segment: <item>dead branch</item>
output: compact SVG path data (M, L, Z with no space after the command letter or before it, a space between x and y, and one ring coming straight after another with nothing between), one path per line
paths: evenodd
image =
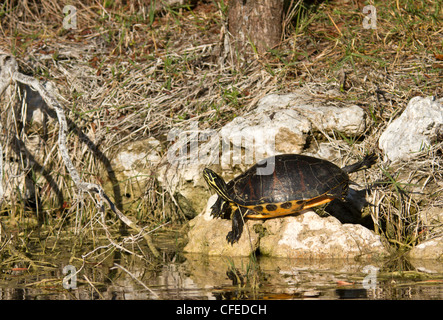
M77 188L82 192L98 195L99 199L99 207L103 208L104 201L125 225L137 232L142 232L143 229L121 212L109 198L104 191L102 187L96 184L82 181L78 172L71 160L66 145L66 139L68 128L65 114L63 109L56 99L50 89L44 87L37 79L23 74L18 71L18 66L14 57L4 54L0 54L0 96L8 86L14 81L28 85L39 93L49 107L56 111L58 121L60 126L58 144L59 148L59 152L69 173ZM155 257L159 257L159 253L153 244L152 239L149 234L144 234L144 238Z

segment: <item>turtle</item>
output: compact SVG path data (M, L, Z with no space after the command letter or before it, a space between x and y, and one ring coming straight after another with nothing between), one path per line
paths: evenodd
M203 176L209 186L215 190L218 195L216 202L211 207L211 215L216 218L227 218L232 220L232 230L226 236L226 241L232 245L241 238L245 218L252 219L268 219L297 213L305 209L325 204L335 199L345 200L347 195L350 182L348 174L369 168L376 162L377 156L373 153L367 155L359 162L341 168L329 161L309 156L297 154L283 154L270 157L258 162L247 170L227 183L211 169L207 168L203 169ZM273 170L263 170L272 165Z

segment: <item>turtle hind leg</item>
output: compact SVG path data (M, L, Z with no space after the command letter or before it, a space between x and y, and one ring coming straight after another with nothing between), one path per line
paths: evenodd
M341 169L347 173L351 173L356 172L362 170L368 169L373 165L375 164L377 159L377 155L374 153L373 153L366 155L362 160L356 163L344 167Z
M232 214L231 218L232 222L232 230L227 234L226 238L227 242L231 244L232 245L240 239L243 229L244 224L243 217L241 213L239 208L236 208Z

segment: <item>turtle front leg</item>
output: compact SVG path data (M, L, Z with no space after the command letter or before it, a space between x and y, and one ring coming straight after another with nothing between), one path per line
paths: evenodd
M226 237L227 242L233 245L234 242L238 242L241 236L243 229L244 223L242 214L240 210L241 209L237 207L233 212L231 217L232 223L232 231L229 232Z
M215 218L222 218L225 216L228 205L227 202L220 197L218 197L216 201L211 207L211 215Z

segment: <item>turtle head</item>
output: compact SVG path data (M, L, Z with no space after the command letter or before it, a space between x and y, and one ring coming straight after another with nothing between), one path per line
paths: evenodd
M203 176L206 181L210 187L212 187L216 191L218 195L226 201L231 202L230 198L228 194L227 186L224 180L217 174L213 171L207 168L206 167L203 171Z

